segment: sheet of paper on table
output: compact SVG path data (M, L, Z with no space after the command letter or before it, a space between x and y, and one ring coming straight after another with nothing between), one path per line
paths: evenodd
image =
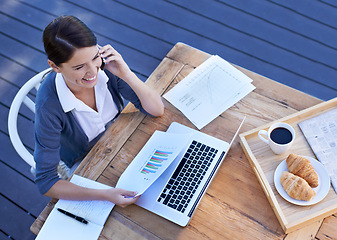
M192 135L193 134L176 134L158 131L155 131L151 137L120 177L115 188L120 188L132 191L136 191L140 195L145 192L146 189L150 187L153 182L161 175L174 160L188 142Z
M74 239L89 240L98 239L106 220L114 206L113 203L105 201L79 201L59 200L49 215L38 235L36 239L39 240L56 240L63 239L61 240ZM84 187L98 189L107 189L111 187L89 179L76 175L73 176L70 182ZM82 223L74 219L59 212L56 208L60 208L87 220L88 224Z
M337 193L337 108L336 108L327 112L299 123L299 126L310 146L319 161L321 162L328 172L330 177L333 188Z
M217 56L212 56L195 69L167 93L163 97L171 103L177 108L199 129L201 129L218 116L243 98L256 88L251 84L252 80L225 60Z

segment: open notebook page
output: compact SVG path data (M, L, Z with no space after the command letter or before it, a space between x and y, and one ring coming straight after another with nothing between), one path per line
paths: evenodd
M47 219L36 239L40 240L67 239L73 239L90 240L98 238L106 220L114 206L113 203L105 201L81 201L59 200L50 214ZM111 187L89 179L77 175L73 175L71 182L78 185L89 188L102 189L107 189ZM82 217L88 221L88 224L84 224L59 212L56 208L60 208L78 216Z

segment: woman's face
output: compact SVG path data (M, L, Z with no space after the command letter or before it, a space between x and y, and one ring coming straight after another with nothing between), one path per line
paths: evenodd
M60 64L58 67L58 72L62 73L64 79L67 85L73 93L79 92L85 88L92 88L96 85L97 81L97 75L102 62L97 46L88 47L76 49L72 57L68 62Z

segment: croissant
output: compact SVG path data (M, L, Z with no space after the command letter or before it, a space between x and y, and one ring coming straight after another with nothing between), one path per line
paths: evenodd
M286 160L287 165L290 172L300 177L301 177L307 181L311 187L317 187L318 185L318 176L314 169L309 160L301 156L291 153Z
M309 201L312 197L316 195L316 193L309 185L304 179L286 171L284 171L281 176L281 177L280 181L284 189L290 197L291 197L298 200L302 200Z

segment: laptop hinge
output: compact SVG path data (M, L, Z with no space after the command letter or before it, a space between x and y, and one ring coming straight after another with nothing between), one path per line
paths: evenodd
M197 206L203 195L207 188L213 177L213 176L218 168L225 154L225 152L223 151L217 162L212 171L203 187L203 188L199 194L193 206L188 214L188 217L191 217ZM229 150L228 148L227 152Z

